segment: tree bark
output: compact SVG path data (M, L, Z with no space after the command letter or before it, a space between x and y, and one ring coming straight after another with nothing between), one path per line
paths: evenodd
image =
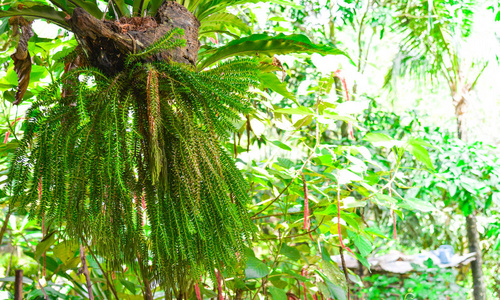
M22 300L23 298L23 270L15 270L15 290L14 299L17 300Z
M475 252L476 259L471 262L471 268L473 280L473 292L474 300L486 300L486 289L485 280L482 268L482 251L481 251L479 234L477 230L477 224L475 214L475 210L466 217L466 229L470 253ZM457 120L457 124L458 138L465 142L468 142L469 136L467 120L468 110L468 97L471 89L471 85L467 83L462 75L459 75L456 84L451 84L451 92L455 109L455 113Z
M467 86L463 86L459 91L452 92L453 99L453 103L455 108L455 115L457 119L457 126L458 138L467 143L469 139L467 119L468 109L469 104L467 97L469 94L469 90Z
M98 20L83 9L78 7L74 9L72 16L67 20L79 44L83 49L91 66L99 68L108 75L119 73L125 66L125 60L128 54L140 52L162 37L173 28L184 28L184 38L186 42L186 47L178 48L161 52L153 57L153 61L164 60L178 62L195 66L200 45L198 38L198 30L201 23L185 7L173 1L166 1L159 9L155 18L128 18L124 17L117 21Z
M477 226L475 214L472 213L466 217L466 222L467 234L469 245L469 252L476 252L476 260L471 262L471 268L473 280L473 292L474 300L486 300L486 288L485 281L482 268L483 263L482 260L482 251L481 251L479 235L477 230Z
M83 246L84 245L80 245L79 252L82 265L81 269L85 277L86 281L86 285L88 293L89 300L94 300L94 296L93 293L91 280L89 271L86 260L85 252Z

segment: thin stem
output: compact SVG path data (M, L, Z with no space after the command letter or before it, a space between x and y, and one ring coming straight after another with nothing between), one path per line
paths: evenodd
M274 199L264 208L256 213L250 218L255 219L256 219L256 216L263 212L270 206L277 201L290 186L295 179L294 177L287 186L282 190L278 196Z
M302 214L305 212L303 211L298 211L296 212L280 213L269 215L256 217L252 217L253 221L254 220L265 218L281 216L291 215L298 214ZM313 208L315 207L311 207L311 209Z
M312 233L318 229L323 223L325 218L325 216L323 216L323 217L316 227L306 232L300 234L288 236L283 237L283 239L288 239L302 236L311 234ZM279 238L265 238L263 239L258 239L261 240L275 240Z
M10 207L10 205L7 213L5 217L5 219L0 232L0 244L3 240L3 238L6 231L7 230L8 222L10 218L12 212Z
M343 252L343 248L341 247L339 247L340 254L342 265L342 266L346 280L347 292L348 300L352 299L351 298L350 295L349 280L348 273L345 261Z
M9 275L12 264L12 259L15 249L15 247L13 247L11 252L10 254L9 263L5 273L5 276L7 276ZM7 283L8 282L4 282L0 288L0 290L3 290L5 287Z
M92 283L91 283L89 270L86 261L85 252L82 244L81 243L79 250L83 273L85 277L86 281L87 288L89 300L94 300L94 297L92 289Z
M116 291L114 287L111 283L107 274L95 255L91 248L90 248L88 244L82 236L82 240L85 244L91 255L98 265L98 266L103 274L104 278L105 276L106 281L112 292L114 296L117 300L119 300L119 298Z
M281 235L281 231L282 230L278 229L278 241L279 241L276 253L273 259L273 263L270 269L272 270L276 267L283 243L283 236ZM256 298L262 287L264 287L266 282L267 282L268 278L269 275L267 275L263 281L262 285L258 288L252 300L256 299Z

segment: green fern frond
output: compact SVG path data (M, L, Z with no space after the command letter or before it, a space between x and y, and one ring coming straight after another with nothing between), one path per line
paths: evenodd
M169 31L161 38L157 40L151 45L139 53L130 53L126 60L126 65L128 66L140 59L148 57L160 52L168 50L186 46L186 41L180 38L184 35L184 30L181 28L174 28Z
M98 253L107 259L109 269L121 269L122 263L147 265L152 262L156 266L147 272L158 282L168 287L176 287L186 275L196 277L205 272L215 277L214 269L230 268L243 258L243 248L252 236L252 225L247 213L247 184L231 158L219 143L233 128L232 121L251 111L249 86L258 83L257 62L250 60L238 60L226 62L206 72L196 72L189 66L166 62L143 63L135 59L147 57L158 50L177 45L174 39L181 34L181 30L173 30L170 35L141 54L131 55L127 69L112 77L105 76L100 70L87 67L71 71L58 82L50 85L28 111L25 135L13 161L9 176L9 187L13 195L13 200L29 210L32 217L42 218L65 229L63 234L76 239L85 236ZM61 98L61 88L68 79L74 83L71 93ZM38 184L41 179L43 194L38 201Z

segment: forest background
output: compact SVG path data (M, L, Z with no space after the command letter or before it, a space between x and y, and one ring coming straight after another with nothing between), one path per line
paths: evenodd
M14 271L24 270L24 298L29 299L141 299L174 297L178 299L329 299L496 299L500 297L500 216L500 174L497 145L500 141L500 93L497 88L500 46L500 5L494 1L283 1L215 1L226 5L217 15L200 22L200 67L208 69L210 55L220 54L219 60L232 56L249 56L263 64L274 65L270 72L262 73L252 88L252 110L233 122L235 131L221 141L249 185L250 202L247 206L255 235L245 249L244 259L232 268L214 270L169 287L149 278L140 267L124 263L120 269L109 263L107 253L100 253L83 239L73 239L64 234L65 225L55 225L50 229L13 202L8 180L9 169L30 119L23 117L45 88L62 77L66 66L64 58L78 45L72 33L38 9L42 4L56 8L55 1L3 1L0 17L1 109L0 116L1 198L0 299L14 298ZM429 261L407 276L371 273L367 258L396 250L411 254L437 249L441 245L450 245L461 255L475 248L483 260L455 269L438 267ZM23 35L7 17L21 15L31 8L35 13L26 15L34 32L27 46L32 62L28 88L21 104L15 105L19 80L11 57ZM329 255L356 257L363 267L348 272ZM87 1L92 9L112 14L114 5L123 1ZM140 213L148 233L147 208L143 205ZM215 3L201 0L208 8ZM230 56L223 56L223 51L233 51Z

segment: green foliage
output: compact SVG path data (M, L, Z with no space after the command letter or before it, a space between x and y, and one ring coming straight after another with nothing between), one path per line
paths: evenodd
M450 136L446 133L435 132L433 135L428 135L429 142L441 146L430 152L431 158L429 158L437 164L436 174L432 175L423 173L413 179L423 182L417 195L420 197L433 197L442 199L447 206L456 206L466 215L477 209L484 212L488 212L493 203L497 203L500 192L498 187L500 183L500 174L499 172L500 162L497 157L498 148L478 142L466 144L459 140Z
M205 58L200 60L199 65L200 69L207 67L220 60L235 56L254 56L264 55L272 57L276 54L301 53L319 53L323 55L331 54L334 55L347 55L337 48L323 45L317 45L311 42L307 36L300 34L287 35L281 34L274 36L270 36L267 34L254 34L247 37L234 40L224 46L219 48L207 49L203 52L199 54Z
M398 76L409 75L413 78L432 81L442 75L452 90L465 80L473 88L485 65L472 60L465 61L462 53L464 41L471 33L472 21L474 16L473 1L433 1L421 0L416 2L400 1L396 2L395 9L398 13L394 21L395 28L403 35L400 45L400 50L394 61L393 66L386 76L385 84L390 86L392 80ZM465 75L464 68L474 70L473 75Z
M22 16L38 18L42 18L48 21L53 22L64 28L69 29L69 25L65 22L65 14L62 12L56 10L52 7L44 4L40 2L30 1L19 1L12 3L10 3L4 7L0 11L0 18L16 16Z
M16 222L26 222L25 211L9 205L11 194L0 185L0 204L8 224L1 248L12 247L17 251L0 256L3 270L13 263L7 278L19 267L35 282L25 286L25 298L42 299L41 284L50 297L65 299L87 298L84 276L77 276L79 264L78 248L81 242L92 244L86 251L95 298L112 299L111 288L116 289L119 299L140 299L149 278L155 297L173 298L169 289L156 285L159 273L174 269L186 277L176 285L175 298L194 299L193 279L204 273L198 284L203 298L217 298L217 281L208 279L202 265L209 255L217 260L209 268L221 268L224 298L256 299L263 296L274 299L326 297L347 298L346 276L328 254L339 254L340 240L356 254L343 251L345 258L354 257L367 267L371 252L394 248L405 252L449 242L459 252L465 251L462 203L471 203L487 216L478 216L479 228L488 222L482 243L485 257L488 287L498 286L498 196L494 172L459 156L460 151L476 160L495 157L496 149L474 154L481 146L442 147L443 139L429 139L434 130L422 132L418 118L383 111L384 95L377 90L381 72L385 72L386 52L394 40L416 28L424 31L411 33L416 39L403 45L406 71L428 70L433 58L445 58L445 70L457 70L441 47L438 26L451 33L469 2L445 1L390 2L356 1L303 1L303 8L281 0L251 5L255 0L185 0L180 2L201 19L200 65L209 58L216 60L239 56L260 56L258 61L244 61L258 95L233 110L219 98L246 94L246 83L241 92L216 87L222 81L235 80L232 62L225 71L213 63L211 71L196 73L186 66L143 63L156 51L182 44L175 32L144 52L128 56L127 70L109 79L100 70L80 69L56 81L51 95L37 87L61 76L64 64L51 62L64 54L55 49L61 45L62 30L54 41L34 37L29 41L34 64L27 101L38 97L30 119L16 121L26 106L16 109L9 105L18 80L10 65L4 64L6 72L0 82L4 99L0 135L8 142L0 145L2 175L26 128L33 142L22 147L27 151L15 164L27 166L29 198L17 197L38 215L43 209L47 228L44 238L36 219L16 228ZM19 14L45 18L65 27L64 12L70 14L76 3L86 5L93 15L114 21L122 16L154 15L162 0L125 0L99 1L99 11L95 11L97 1L40 0L35 3L3 1L0 15ZM467 277L438 276L412 275L409 279L381 276L367 282L371 299L431 297L443 288L437 283L459 281L467 285ZM232 240L218 245L208 255L195 251L209 243L201 238L207 231L214 242L227 236L237 241L234 212L242 208L251 212L255 234L253 249L236 250L241 257L225 257ZM343 54L335 48L314 45L310 40L348 50L359 66L347 66L342 57L328 57L321 61L345 72L352 102L343 102L344 87L333 77L321 77L311 66L321 67L307 53ZM67 224L74 231L101 224L99 237L91 239L64 231ZM230 198L231 188L249 191L253 201L248 206ZM38 159L44 159L42 185L43 204L37 201L39 177L34 171ZM344 109L358 107L369 98L372 105L362 116ZM233 156L248 181L243 183L239 174L228 176L224 173L236 172L229 155ZM224 206L209 205L210 209L196 214L206 194L210 204L222 201ZM288 32L297 33L290 36L250 35L254 32ZM365 279L350 272L350 289ZM65 210L52 198L64 189L61 206L77 205ZM63 216L76 211L82 214L77 223ZM196 106L172 98L177 95L198 101ZM354 140L344 133L349 121L354 126ZM303 54L282 56L276 61L266 55L296 52ZM64 175L56 192L58 174L49 177L49 168ZM157 245L174 236L173 249ZM183 201L159 196L178 192ZM0 34L9 29L6 17L0 25ZM72 87L73 93L60 98L60 91ZM0 63L8 62L10 51L0 55ZM410 101L409 93L399 93L400 101ZM308 206L310 229L303 228ZM423 53L427 50L440 49L437 56ZM187 269L193 258L199 270ZM216 112L215 117L205 118L209 110ZM176 191L169 182L181 182ZM47 275L37 284L45 266ZM73 175L81 164L82 176ZM201 218L209 224L198 229ZM376 37L390 36L382 44ZM463 181L462 170L472 179ZM396 231L399 239L386 238ZM393 108L398 109L402 102L394 101ZM256 73L255 69L279 73ZM215 72L209 80L201 76ZM11 281L4 289L13 291ZM29 164L35 150L35 164ZM206 38L213 38L213 49ZM428 79L429 72L418 74ZM129 235L116 242L121 234Z
M181 28L174 28L169 31L162 37L158 39L151 45L139 53L131 53L126 60L126 64L129 65L141 59L146 58L163 51L182 47L186 47L186 41L181 38L184 34L184 30Z
M417 265L412 265L419 273L414 273L401 281L401 277L383 275L377 274L366 278L371 284L370 288L362 288L358 295L370 300L381 299L393 300L406 299L422 299L436 300L445 298L458 300L463 299L465 294L467 294L467 289L456 284L456 279L458 271L454 269L442 269L435 265L431 259L428 259L423 266Z
M29 210L30 215L54 226L65 226L64 234L73 239L88 243L107 259L108 266L113 270L120 270L124 261L133 265L137 261L142 272L149 274L161 284L171 287L178 285L188 276L195 278L205 272L213 273L215 269L232 268L243 256L243 245L250 241L252 229L245 207L248 200L246 183L232 160L219 144L219 140L235 128L231 123L239 119L239 114L251 112L247 89L257 81L256 62L249 60L233 60L204 72L196 72L186 65L161 62L134 64L112 78L105 77L93 69L78 69L50 85L27 112L25 134L16 153L9 177L12 201ZM159 47L170 44L166 41L145 51L146 56ZM61 98L61 89L67 89L69 95Z

